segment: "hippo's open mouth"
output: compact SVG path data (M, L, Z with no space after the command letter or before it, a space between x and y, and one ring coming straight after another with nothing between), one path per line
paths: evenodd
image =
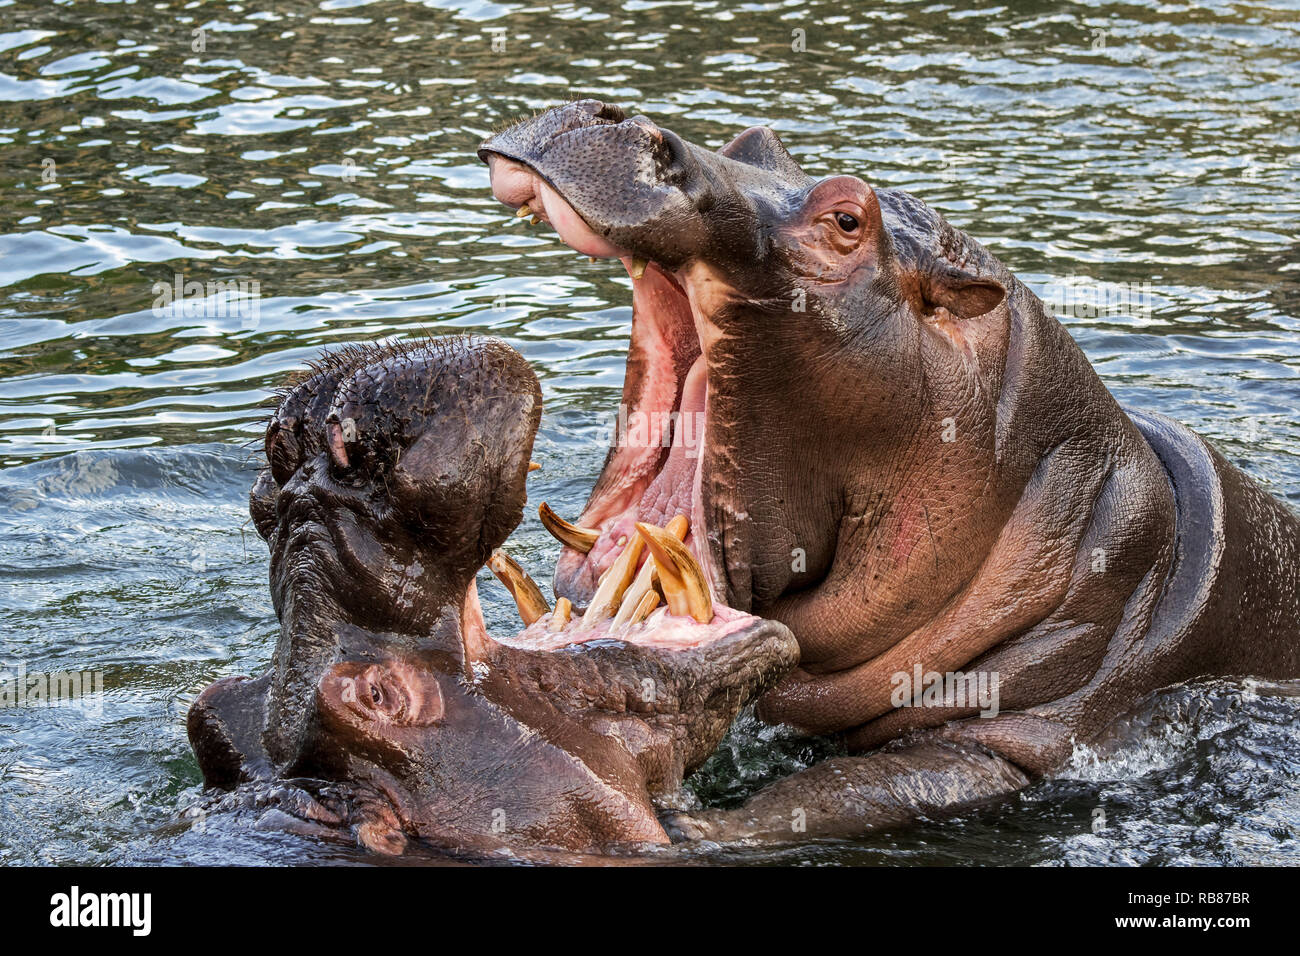
M661 526L635 519L636 501L626 509L631 533L614 542L586 608L575 608L570 598L561 596L552 610L538 586L516 562L500 548L493 552L486 565L514 597L525 628L513 636L493 637L487 633L475 582L471 582L462 605L461 624L467 647L472 650L492 642L534 650L548 650L610 639L665 651L686 650L717 642L759 623L759 619L714 600L712 588L697 556L688 546L690 521L680 513ZM567 535L573 527L557 519L544 504L540 510L548 524L559 524Z
M545 526L564 545L556 568L555 591L582 602L597 596L602 576L617 563L627 542L635 540L638 521L665 528L677 515L687 519L685 547L697 560L707 593L721 601L727 584L709 544L702 482L709 439L708 405L709 373L702 345L710 327L688 263L655 261L635 241L619 245L617 231L597 232L545 174L505 144L494 140L480 152L489 164L494 195L518 214L551 225L564 243L587 256L619 259L633 279L633 323L624 389L609 456L578 524L569 524L544 505L540 512ZM625 119L619 115L585 115L586 131L592 126L631 127L661 150L658 175L682 153L680 145L668 148L673 135L637 118ZM628 226L638 217L630 211Z

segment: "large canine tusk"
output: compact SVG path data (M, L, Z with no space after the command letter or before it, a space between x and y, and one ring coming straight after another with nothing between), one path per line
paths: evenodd
M578 526L562 519L544 502L539 506L538 513L545 528L561 543L585 554L590 551L599 536L599 531Z
M637 523L636 527L652 555L670 614L689 616L702 623L708 623L713 617L711 594L701 568L694 556L684 544L665 530L645 523Z
M642 536L635 533L622 552L616 559L598 585L597 590L583 616L583 625L590 626L615 613L625 590L632 581L644 544Z
M495 549L486 565L505 586L515 600L521 617L525 626L530 625L550 611L548 604L537 584L530 577L510 556L500 549Z
M632 619L639 607L639 603L647 592L653 588L656 575L656 567L653 557L644 563L636 578L627 590L613 622L614 627L627 623L633 623ZM684 540L690 523L685 515L677 515L667 523L666 530L679 540Z

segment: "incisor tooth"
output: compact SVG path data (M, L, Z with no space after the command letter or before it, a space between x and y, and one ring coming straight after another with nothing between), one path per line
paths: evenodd
M534 461L530 461L528 468L529 473L541 469L541 464Z
M519 207L515 213L515 216L519 218L524 218L529 216L533 213L530 207L526 202Z
M645 594L652 590L656 574L654 561L652 557L643 564L634 581L627 590L613 622L614 627L632 622L633 616ZM666 530L680 540L684 540L690 523L685 515L677 515L667 523Z
M544 501L539 507L538 514L545 528L560 542L583 553L589 552L599 536L598 531L577 526L560 518Z
M644 545L643 535L633 535L631 540L614 562L598 586L597 590L583 616L583 625L591 625L615 613L624 592L632 580Z
M572 605L570 600L565 597L560 597L557 601L554 611L548 624L548 630L553 631L560 631L570 622L572 613Z
M708 623L713 616L711 595L699 564L686 546L666 530L644 523L637 523L636 527L655 561L656 568L670 614L681 616L690 616L702 623Z
M631 261L631 265L629 271L633 279L637 280L641 279L648 263L645 259L634 257Z
M510 556L500 549L495 549L486 565L504 585L514 598L524 625L528 626L549 612L549 607L538 586L520 566Z
M659 595L655 590L649 590L641 597L628 621L629 626L641 623L659 603Z

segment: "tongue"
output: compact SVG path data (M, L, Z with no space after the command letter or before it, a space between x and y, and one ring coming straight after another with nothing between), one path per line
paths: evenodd
M707 386L707 374L705 361L702 355L692 365L684 382L678 419L673 432L673 442L664 466L643 494L638 511L642 520L662 526L677 513L694 517L692 507L696 474L703 445Z

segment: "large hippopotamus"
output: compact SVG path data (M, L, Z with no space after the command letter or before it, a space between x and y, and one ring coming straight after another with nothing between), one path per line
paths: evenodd
M749 128L716 152L691 144L651 120L591 99L549 110L489 138L480 149L499 201L554 228L562 241L586 256L620 258L633 280L633 319L620 422L669 421L671 439L646 440L629 427L617 437L582 514L570 523L544 510L543 518L562 543L554 590L576 604L589 599L639 523L659 525L678 512L691 518L686 542L717 602L787 624L798 640L802 663L759 702L760 716L815 734L839 734L848 752L774 783L739 808L678 815L669 824L674 837L789 839L793 835L846 835L953 811L1009 793L1062 765L1072 752L1157 688L1206 675L1300 676L1300 521L1190 430L1162 416L1120 408L1063 326L989 251L907 192L875 188L851 174L811 179L767 128Z
M225 677L204 690L188 712L188 734L209 787L268 793L269 817L293 829L351 838L378 852L401 853L411 839L469 850L509 846L593 850L616 844L668 843L654 803L711 753L739 710L797 663L797 645L786 627L711 602L693 555L680 544L688 518L671 515L662 528L643 522L603 603L578 613L564 600L552 609L534 583L500 547L521 519L542 398L537 379L523 358L498 340L446 339L337 350L283 391L265 436L266 463L249 497L253 523L270 548L270 587L281 630L269 670L258 678ZM493 638L486 632L475 577L486 564L509 587L527 627L518 635Z

